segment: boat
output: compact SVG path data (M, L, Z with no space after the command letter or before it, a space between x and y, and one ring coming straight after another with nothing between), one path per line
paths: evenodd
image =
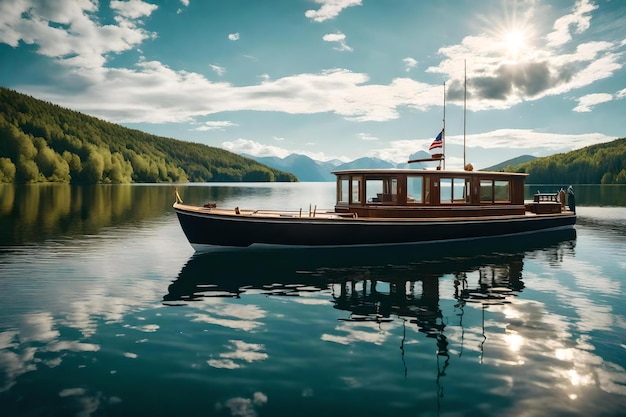
M336 204L332 210L311 210L307 213L279 210L263 210L232 208L218 208L214 202L201 206L185 205L177 192L174 207L185 235L196 251L219 247L279 246L310 247L331 247L412 244L455 241L518 235L574 227L576 220L575 210L566 206L565 192L537 193L529 203L524 200L525 173L474 171L472 165L464 163L464 170L446 170L445 163L445 83L443 128L429 149L435 152L430 158L413 160L407 162L438 162L436 169L355 169L333 171L336 178Z
M174 205L181 227L190 243L198 251L218 247L281 246L316 247L410 244L465 240L524 234L575 227L576 215L564 203L561 193L537 193L529 203L524 200L524 181L527 174L501 172L403 169L355 169L333 171L336 178L336 203L334 209L301 211L263 210L232 208L219 208L215 203L202 206L185 205L178 193Z

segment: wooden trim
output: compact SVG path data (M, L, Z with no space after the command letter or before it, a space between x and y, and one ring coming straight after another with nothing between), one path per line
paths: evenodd
M435 157L420 159L409 160L408 163L429 162L432 161L440 161L444 159L443 155L439 157Z

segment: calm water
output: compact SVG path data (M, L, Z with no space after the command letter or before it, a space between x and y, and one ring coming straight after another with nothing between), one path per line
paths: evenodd
M626 405L626 187L576 187L579 217L575 232L541 234L530 240L497 240L461 245L415 246L387 249L247 251L237 250L194 256L172 211L173 187L154 185L74 187L64 185L0 186L0 415L5 416L415 416L503 416L622 416ZM257 185L198 185L178 187L187 203L215 202L223 207L309 209L333 206L334 183Z

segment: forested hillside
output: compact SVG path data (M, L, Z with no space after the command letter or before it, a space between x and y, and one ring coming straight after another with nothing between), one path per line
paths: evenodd
M240 181L298 181L294 175L270 168L255 161L224 150L194 143L161 137L130 129L70 110L0 87L0 182L66 182L87 184L96 183L167 182Z
M504 170L510 172L527 172L529 176L526 182L537 184L545 183L554 184L626 184L626 137L611 142L594 145L570 152L537 159L514 166L508 166Z

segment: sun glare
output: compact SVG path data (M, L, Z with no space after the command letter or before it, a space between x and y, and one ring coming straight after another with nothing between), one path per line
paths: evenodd
M519 31L511 31L506 33L504 37L504 41L509 52L516 53L523 47L525 42L525 38L523 33Z

